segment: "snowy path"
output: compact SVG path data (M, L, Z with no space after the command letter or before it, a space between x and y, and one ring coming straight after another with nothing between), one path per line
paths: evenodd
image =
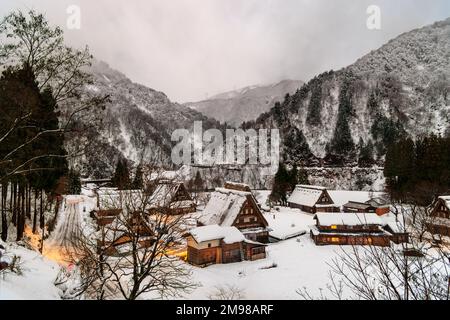
M64 197L59 210L55 228L48 239L44 242L44 255L49 258L56 261L61 264L66 264L71 262L71 253L73 253L73 245L81 236L84 231L87 227L85 221L86 217L95 205L95 201L91 198L86 196L73 196L69 195Z
M78 240L80 236L81 224L81 220L79 208L79 203L69 203L65 200L63 204L62 204L58 214L58 220L55 229L52 233L50 237L47 241L47 245L57 246L62 247L70 247L77 238Z

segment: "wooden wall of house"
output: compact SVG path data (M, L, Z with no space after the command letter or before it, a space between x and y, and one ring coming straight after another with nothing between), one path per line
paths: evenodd
M353 226L345 225L325 226L321 225L317 225L317 227L319 231L328 232L347 232L351 233L358 232L379 232L380 230L380 226L376 225L357 225Z
M445 201L441 199L438 199L438 200L435 204L430 214L431 217L439 217L441 218L450 219L450 211L447 207Z
M245 260L248 260L253 261L266 258L266 250L265 246L261 246L259 245L246 243L244 246L245 258Z
M197 249L190 246L188 246L187 251L187 261L192 264L200 266L205 265L219 263L221 263L217 261L217 256L218 250L219 248L215 247L203 249Z
M311 237L314 241L316 245L361 245L386 246L390 246L390 240L389 236L385 235L352 235L344 234L346 235L334 234L329 234L321 233L315 236L311 231Z
M315 212L316 214L316 208L314 207L305 206L290 202L288 204L290 208L300 209L301 211L314 214Z
M184 185L185 184L180 184L180 185L172 200L172 202L177 201L183 201L192 200L192 198L191 196Z
M242 243L240 241L239 243L229 244L222 243L221 245L222 251L222 263L226 264L227 263L233 263L242 261L243 259Z
M450 238L450 226L441 225L436 223L427 223L426 225L427 231L433 234L438 234L444 236L449 236Z
M328 207L330 206L324 207L320 207L314 207L315 214L316 213L321 213L319 212L327 213L331 213L340 212L340 208L336 206L334 206Z
M375 212L378 216L382 216L389 213L390 211L390 207L378 207L380 208L376 208Z
M248 198L244 203L242 207L233 224L237 228L241 230L243 229L256 228L265 228L266 226L264 219L261 212L256 203Z

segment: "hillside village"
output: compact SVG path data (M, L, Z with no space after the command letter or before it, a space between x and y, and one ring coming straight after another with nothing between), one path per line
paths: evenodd
M137 83L93 57L88 47L79 50L66 44L63 28L52 24L42 12L13 10L0 20L0 294L0 300L191 300L297 300L355 299L368 300L448 300L450 296L450 102L450 18L402 34L343 69L326 71L318 61L315 76L306 81L286 81L218 94L209 100L184 104L171 101L165 93ZM135 55L127 71L133 74L131 65L144 62ZM334 53L314 48L325 53L324 61L332 60ZM208 82L221 73L206 71ZM239 70L234 81L249 81L239 77L246 70ZM280 57L293 54L287 47ZM184 74L189 83L196 76ZM134 52L158 52L148 48ZM139 64L139 72L149 73Z
M57 263L66 272L66 276L74 283L76 258L75 239L80 238L80 231L87 239L94 235L98 252L111 257L126 257L134 253L134 245L138 246L137 250L149 250L158 240L156 234L159 214L175 222L178 228L164 254L175 257L190 267L200 287L184 297L206 298L208 293L201 289L209 281L221 283L232 281L234 277L247 277L245 269L272 270L273 276L278 277L280 272L288 272L294 279L304 272L322 279L321 284L326 287L326 266L336 255L339 248L365 246L394 247L405 255L420 255L421 247L410 238L417 238L417 231L412 224L408 209L396 215L395 206L390 203L386 194L357 191L329 190L324 187L308 185L297 185L288 197L288 207L273 205L268 199L270 191L251 189L248 185L237 182L226 182L223 187L210 191L203 191L202 203L186 187L183 181L158 179L149 194L146 190L119 190L115 188L105 187L86 181L80 195L63 195L55 229L43 243L44 257ZM450 206L450 196L443 195L427 208L426 231L421 241L430 245L449 246ZM7 244L2 247L2 268L7 269L12 257L19 250ZM279 297L299 298L296 289L303 287L300 281L288 285L293 287L288 295ZM38 240L26 237L23 243L32 250L39 250ZM250 298L261 298L251 284L244 287ZM295 265L297 259L308 262L307 270ZM60 299L69 294L70 288L59 289ZM4 299L14 293L3 292ZM227 272L236 274L223 277ZM172 172L163 176L175 176ZM33 286L35 282L31 281L27 286ZM26 265L31 261L23 260Z

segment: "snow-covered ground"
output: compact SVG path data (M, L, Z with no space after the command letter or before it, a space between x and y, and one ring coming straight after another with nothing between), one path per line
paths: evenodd
M244 299L260 299L264 300L285 299L302 299L297 290L305 288L314 296L319 296L322 288L327 293L326 286L330 283L329 274L330 269L329 265L342 249L337 246L315 246L309 235L310 226L314 224L313 215L301 212L300 210L283 207L277 207L270 210L265 204L270 191L256 191L256 198L266 211L264 215L272 229L271 234L282 239L304 231L303 235L268 245L266 259L251 262L247 261L231 264L213 265L206 268L190 267L192 271L192 281L199 285L191 293L184 295L184 299L208 299L220 288L234 287L240 290ZM7 247L8 254L21 256L23 275L8 274L5 278L0 278L0 299L60 299L60 290L53 284L60 267L55 261L51 261L38 253L9 243ZM80 227L87 228L88 212L96 205L91 193L84 190L84 196L68 196L64 201L54 233L46 242L44 248L63 244L76 230L73 222ZM357 201L365 201L370 197L368 192L329 191L336 204L341 205L350 200ZM156 298L152 296L144 296L141 298Z
M29 250L14 244L5 244L1 244L6 247L6 259L11 260L15 254L20 257L19 267L22 273L21 275L9 272L7 273L0 273L0 300L53 300L60 299L60 290L54 285L54 281L59 273L60 267L57 263L46 258L35 251Z
M326 295L330 293L326 288L330 281L329 275L330 269L329 263L344 249L338 246L316 246L309 235L310 226L316 224L312 215L293 208L277 207L270 211L266 203L270 191L260 190L255 192L256 199L265 211L264 215L272 230L270 234L279 238L286 238L296 233L305 232L305 234L291 239L269 244L266 250L267 254L266 259L251 262L247 261L231 264L213 265L206 268L192 267L193 273L193 281L201 285L191 293L184 297L188 299L208 299L220 288L234 288L240 290L245 299L268 300L291 299L303 299L296 291L306 288L308 292L317 298L322 293ZM351 201L363 202L370 199L371 193L362 191L349 191L331 190L330 194L334 202L339 206ZM376 193L371 196L380 196L382 193ZM266 269L272 265L276 267Z
M268 245L266 259L250 262L248 261L230 264L215 265L205 268L193 267L193 281L202 285L185 297L188 299L207 299L219 288L233 287L241 290L244 299L270 300L291 299L303 299L296 291L305 287L313 296L320 296L320 289L326 289L326 285L330 282L328 275L330 268L327 263L339 252L340 248L335 246L319 247L315 246L308 234L296 239L292 239ZM275 268L264 269L275 264Z

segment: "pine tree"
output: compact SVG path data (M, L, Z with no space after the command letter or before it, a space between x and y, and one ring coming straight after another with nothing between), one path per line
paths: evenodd
M314 78L311 82L311 96L308 108L307 123L314 126L317 126L321 124L322 97L322 86L320 78Z
M77 171L73 170L70 170L68 176L68 193L70 194L77 195L81 194L81 190L82 188L80 175Z
M358 160L358 165L361 167L369 167L373 165L374 163L374 147L372 142L370 139L365 145L362 139L361 137L358 146L359 153Z
M136 170L134 178L132 185L133 189L139 190L143 189L143 184L144 186L143 179L143 174L142 165L138 165L136 169Z
M284 164L280 163L277 173L275 175L271 194L269 196L271 201L278 203L282 205L287 205L287 193L291 187L290 182L290 177L288 172Z
M202 177L200 173L200 171L197 171L196 175L193 182L193 186L195 191L198 192L203 191L205 189L205 185Z
M117 164L116 169L114 175L112 179L112 184L120 190L125 190L129 188L130 186L130 174L126 160L124 160L120 159Z
M354 113L352 102L353 96L353 89L352 85L353 79L353 74L347 74L345 77L341 87L339 98L338 118L334 134L328 149L329 154L337 164L342 164L347 160L355 159L355 145L353 141L349 125L350 118Z
M298 184L305 185L310 185L309 179L307 171L303 168L301 168L298 173Z

